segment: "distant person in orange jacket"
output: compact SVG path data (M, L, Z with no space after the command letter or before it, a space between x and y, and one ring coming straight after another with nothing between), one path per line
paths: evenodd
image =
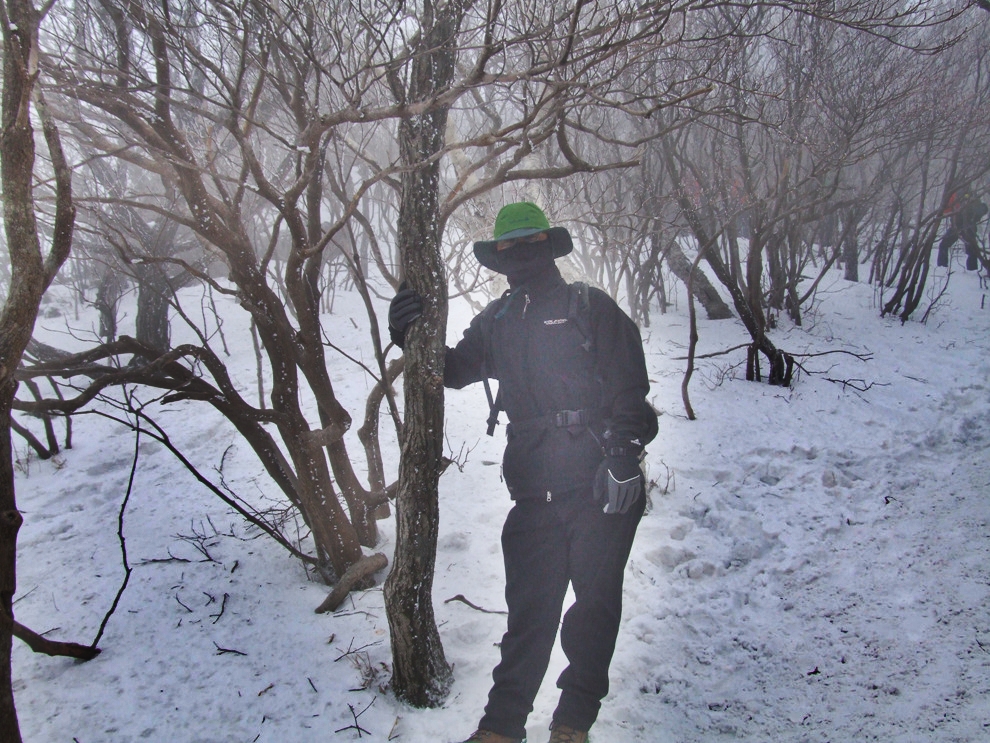
M977 227L979 223L988 212L988 207L975 195L967 192L960 197L956 192L951 195L945 212L951 224L939 243L937 266L948 267L950 249L960 237L964 244L967 258L966 265L967 270L976 270L979 265L979 248L977 240Z

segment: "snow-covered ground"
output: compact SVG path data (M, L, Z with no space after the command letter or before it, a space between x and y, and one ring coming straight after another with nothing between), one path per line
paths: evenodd
M880 318L874 288L830 278L802 327L775 330L777 345L796 354L839 350L873 355L867 362L844 353L806 358L792 390L742 381L742 351L701 362L690 387L697 420L687 421L679 394L688 332L685 306L655 317L643 333L661 432L647 455L655 486L627 571L623 625L612 669L613 686L592 736L596 743L748 741L839 742L990 741L990 309L976 275L956 271L947 297L926 325ZM499 531L510 502L498 475L503 439L484 437L485 399L481 387L447 394L450 451L468 455L441 480L441 522L434 597L438 624L456 684L442 709L418 710L399 704L388 692L389 638L381 588L354 594L334 616L313 614L328 589L308 580L299 562L250 530L151 439L141 440L134 483L123 520L132 577L101 641L102 655L88 663L35 655L15 639L14 667L16 698L24 739L35 743L162 742L460 741L472 732L485 702L505 618L449 599L459 595L487 610L504 609ZM76 420L73 447L54 462L23 461L16 486L25 521L19 538L16 613L22 623L55 639L91 643L124 575L116 528L135 453L134 433L92 415ZM215 481L222 459L225 481L247 497L275 491L230 427L199 405L154 408L175 442ZM335 343L359 355L365 319L358 298L339 294L328 324ZM546 743L563 656L557 651L529 723L529 743ZM337 391L357 416L369 384L352 363L337 356L330 361ZM700 354L745 342L740 323L700 321ZM253 398L253 351L249 345L231 351ZM465 303L455 302L449 338L455 341L471 316ZM246 337L232 305L224 331L229 342ZM382 552L394 548L394 524L384 521ZM49 318L42 323L52 333L65 321ZM195 546L201 536L211 562Z

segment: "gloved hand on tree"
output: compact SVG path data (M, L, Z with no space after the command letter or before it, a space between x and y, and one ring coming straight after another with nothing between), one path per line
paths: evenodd
M421 296L403 282L395 296L390 303L388 317L388 325L390 337L393 343L400 348L404 348L405 337L408 326L422 315L423 305Z

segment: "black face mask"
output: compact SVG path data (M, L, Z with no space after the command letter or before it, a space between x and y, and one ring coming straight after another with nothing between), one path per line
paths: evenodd
M497 253L496 257L499 271L508 277L510 285L519 285L528 281L544 272L554 265L553 254L549 243L520 243Z

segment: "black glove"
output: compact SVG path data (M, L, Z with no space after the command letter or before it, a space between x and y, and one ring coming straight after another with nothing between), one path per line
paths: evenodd
M390 303L388 317L388 326L391 339L396 346L403 348L407 329L410 324L422 315L423 304L421 296L403 282L395 296Z
M643 476L639 464L638 454L628 453L622 448L606 450L606 456L597 470L593 492L595 501L603 505L603 511L607 514L625 514L643 495Z

